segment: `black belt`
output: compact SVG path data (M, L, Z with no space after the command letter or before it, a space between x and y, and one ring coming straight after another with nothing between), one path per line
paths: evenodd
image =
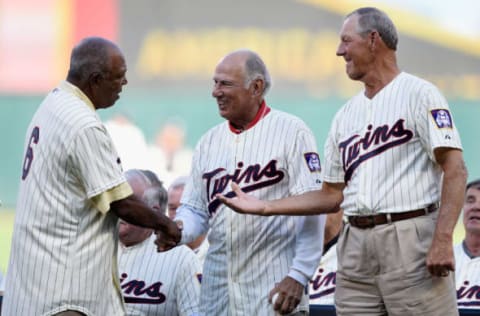
M377 225L380 225L408 219L428 214L433 212L438 209L438 203L433 203L424 208L405 212L397 213L393 213L381 214L366 216L348 216L348 221L352 226L363 229L367 228L371 228Z

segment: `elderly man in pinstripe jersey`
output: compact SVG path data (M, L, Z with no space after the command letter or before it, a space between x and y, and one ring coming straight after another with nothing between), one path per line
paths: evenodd
M463 159L461 141L446 100L435 86L425 80L399 70L396 57L398 38L394 24L383 11L368 7L358 9L347 15L340 32L340 41L336 54L344 59L348 78L364 83L364 89L348 101L336 114L325 145L325 161L322 190L307 193L301 196L263 203L245 195L236 187L237 200L220 197L228 205L242 212L257 214L315 214L334 211L337 204L344 198L341 206L348 219L337 246L338 266L336 277L335 303L338 315L457 315L454 278L453 232L462 206L467 172Z
M25 143L24 158L17 204L9 267L6 285L3 315L9 316L28 315L121 315L125 313L116 267L117 243L117 223L119 217L134 224L168 232L171 237L166 243L176 244L180 236L177 226L164 215L155 212L141 201L132 196L132 191L122 173L121 163L111 139L95 110L112 106L118 98L123 86L127 83L125 59L117 45L103 38L91 37L83 40L73 49L67 79L48 94L34 115L28 128Z

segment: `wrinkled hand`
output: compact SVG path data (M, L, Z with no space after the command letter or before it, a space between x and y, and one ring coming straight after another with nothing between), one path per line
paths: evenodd
M237 183L232 182L231 187L236 196L232 198L225 197L224 195L218 194L215 197L230 208L239 213L246 214L261 215L265 215L265 209L266 207L265 202L258 199L250 195L245 194L241 189Z
M287 276L270 291L269 298L269 302L272 303L272 297L276 294L278 294L273 306L274 310L282 314L288 314L292 312L297 306L300 302L304 291L304 286L300 283L291 277Z
M175 222L171 221L168 226L164 231L159 230L155 231L156 237L155 243L157 246L157 251L162 252L167 251L177 246L181 239L181 231L183 227L183 223L179 221Z
M453 249L452 241L449 239L433 238L432 244L428 253L426 261L427 267L430 273L434 276L440 277L444 277L448 276L450 271L455 271L455 263Z

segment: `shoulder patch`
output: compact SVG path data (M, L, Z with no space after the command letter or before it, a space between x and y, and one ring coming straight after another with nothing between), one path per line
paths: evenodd
M433 109L435 110L431 110L431 114L438 128L451 128L453 127L452 120L451 116L448 110L444 109Z
M317 153L313 152L308 152L310 153L305 153L304 156L306 163L311 173L312 172L319 172L321 171L321 167L319 155Z

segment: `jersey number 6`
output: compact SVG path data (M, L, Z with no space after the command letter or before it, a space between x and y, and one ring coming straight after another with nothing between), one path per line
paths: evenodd
M39 138L39 127L36 126L32 131L30 138L23 165L22 180L25 180L29 172L34 156L33 148L32 147L32 143L37 145Z

